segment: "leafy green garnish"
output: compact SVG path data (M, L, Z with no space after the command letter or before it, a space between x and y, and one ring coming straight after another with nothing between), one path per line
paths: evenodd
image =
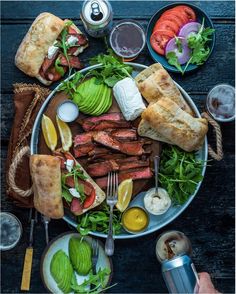
M180 40L176 35L175 38L175 43L179 52L182 53L183 47L182 49L182 44Z
M82 235L86 235L89 231L95 231L103 233L107 233L108 232L109 224L109 214L110 216L109 207L104 202L100 207L99 211L91 211L93 210L88 211L83 215L78 217L78 224L77 229ZM113 220L113 230L114 234L118 234L120 233L122 228L121 221L121 213L116 209L114 209Z
M184 73L181 66L178 61L178 58L175 52L171 51L172 52L168 52L166 56L167 59L169 64L170 64L176 67L182 74Z
M175 146L165 146L162 152L160 165L159 180L162 186L162 187L166 189L170 197L175 205L182 205L194 192L198 183L203 179L202 170L204 162L196 159L196 155L195 152L186 152L182 150Z
M62 76L64 76L65 73L63 68L64 67L60 66L60 60L58 57L55 62L55 70Z
M92 70L91 75L96 77L99 83L105 83L108 87L112 87L119 81L125 78L126 77L131 77L132 69L132 67L122 62L122 60L117 56L114 53L111 49L108 49L108 54L100 54L90 59L90 64L93 65L97 64L101 64L101 68Z
M61 175L62 191L62 197L65 198L66 201L70 203L74 197L70 194L69 189L66 184L66 178L69 177L73 177L76 191L80 194L80 199L82 204L86 198L84 191L84 187L81 183L80 185L78 179L79 178L83 180L86 180L87 178L84 174L79 165L75 165L69 173Z
M100 267L96 274L92 274L94 273L90 272L88 278L85 279L82 284L78 285L75 279L72 279L72 282L71 287L74 291L76 294L87 293L97 294L102 292L110 288L115 286L116 284L113 285L105 288L107 280L107 277L110 273L111 272L109 268L103 268L102 270Z

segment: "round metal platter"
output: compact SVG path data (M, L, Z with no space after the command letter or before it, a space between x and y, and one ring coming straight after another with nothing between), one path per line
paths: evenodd
M123 230L121 234L115 236L115 239L124 239L135 238L143 236L158 230L171 222L181 214L189 205L193 199L196 195L200 187L202 182L199 182L194 193L189 197L188 201L186 201L184 205L175 206L171 206L168 211L164 214L159 216L150 215L150 221L149 225L146 230L140 233L134 234L130 234ZM41 130L41 119L44 112L49 102L53 98L57 91L60 86L59 84L47 98L43 104L36 118L33 128L30 147L31 149L31 154L38 154L38 144L39 134ZM181 86L175 83L181 92L183 96L187 102L191 107L195 113L197 117L200 117L200 114L196 106L193 101L190 97ZM208 154L207 143L207 138L205 137L204 143L201 149L197 153L197 158L205 162L206 162ZM143 197L146 191L143 191L136 196L131 202L129 206L134 206L138 205L143 206ZM76 228L77 224L75 217L66 210L65 209L65 214L64 219L67 223ZM148 66L135 63L128 62L128 64L133 67L133 77L134 77ZM91 69L97 68L101 65L96 65L85 68L79 72L84 74ZM96 236L106 238L107 235L102 233L96 232L90 232L90 234ZM202 175L204 176L206 168L206 163L202 170ZM68 79L72 79L71 75Z

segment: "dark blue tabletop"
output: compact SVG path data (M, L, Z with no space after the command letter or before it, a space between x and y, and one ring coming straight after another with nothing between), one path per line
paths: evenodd
M157 236L165 230L177 229L184 232L191 239L193 248L193 260L198 271L209 271L217 288L224 293L234 293L234 195L234 161L235 155L234 136L235 132L234 123L221 124L223 135L224 159L220 162L212 161L207 170L205 178L198 194L186 211L164 229L144 237L130 240L117 240L115 254L112 258L114 267L113 282L118 284L109 292L118 293L165 293L167 290L161 276L161 269L155 255L155 244ZM2 210L14 213L21 221L23 225L23 235L20 242L16 248L10 251L2 253L2 268L1 293L20 293L20 287L24 256L29 236L28 209L24 209L14 206L5 196L5 174L4 169L10 132L14 114L12 99L12 84L16 82L36 83L35 79L27 77L14 66L14 58L17 48L32 22L39 13L46 11L50 12L62 18L72 18L82 29L82 24L79 18L82 1L1 1L2 11L1 67L2 71L1 80L1 95L2 122L1 135L2 141L1 152L2 174ZM235 60L234 41L234 1L197 1L192 3L203 9L212 18L216 31L216 43L214 51L209 60L197 71L184 77L177 75L171 75L191 96L201 111L204 109L204 104L207 93L213 86L219 83L226 83L234 85L234 66ZM112 1L115 22L124 18L136 19L146 28L150 18L159 8L174 1ZM40 258L45 247L44 230L43 225L39 222L35 228L34 254L30 293L46 293L40 278ZM88 58L105 50L103 41L90 39L90 47L81 57L85 64ZM51 239L70 229L63 220L51 221L49 228ZM146 48L135 62L148 65L153 63ZM215 143L211 133L209 137L210 143Z

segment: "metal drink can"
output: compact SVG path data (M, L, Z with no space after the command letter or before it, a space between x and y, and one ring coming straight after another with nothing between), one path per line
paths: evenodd
M106 35L108 35L112 27L113 13L112 8L110 4L107 0L85 0L83 4L82 9L80 16L85 28L86 32L91 36L97 38L103 37Z
M193 263L189 256L185 255L181 256L178 256L170 260L162 262L162 274L165 282L168 289L169 293L198 293L199 283L197 273Z

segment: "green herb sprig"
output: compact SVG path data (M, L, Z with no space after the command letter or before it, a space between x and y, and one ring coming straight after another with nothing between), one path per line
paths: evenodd
M83 180L86 180L87 178L84 174L79 165L75 165L70 172L66 174L62 174L61 178L62 188L62 197L65 199L68 204L72 201L73 197L70 193L69 190L69 189L66 184L66 178L71 177L73 177L76 191L79 193L81 198L80 199L82 203L83 203L86 198L85 194L84 193L84 186L80 184L79 185L78 178L79 178Z
M161 156L159 177L159 181L162 187L166 189L170 197L175 205L182 205L194 192L198 183L203 179L202 170L205 162L196 159L196 152L186 152L175 146L164 146Z
M118 284L114 284L108 287L105 287L107 281L107 277L110 273L111 272L110 269L106 268L101 269L100 267L96 274L92 274L94 273L90 272L88 278L86 278L79 286L75 279L72 279L71 289L72 288L74 290L75 294L87 293L96 294L101 293L110 288Z
M85 212L87 213L78 217L78 224L77 229L81 235L87 235L90 231L94 231L103 233L107 233L108 232L109 224L109 207L104 202L100 207L100 208L101 209L92 211L92 210ZM116 209L114 209L113 220L113 230L114 234L118 234L120 233L122 228L121 221L121 212L120 212Z

